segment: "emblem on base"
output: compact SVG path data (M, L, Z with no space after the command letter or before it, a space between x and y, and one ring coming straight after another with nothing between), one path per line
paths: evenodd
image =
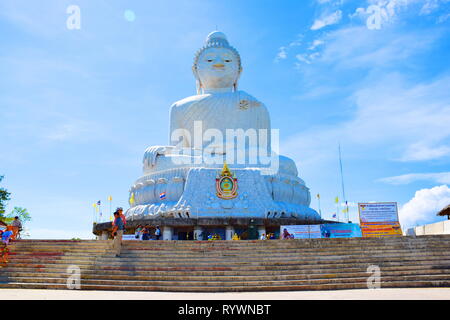
M216 194L218 198L225 199L232 199L238 195L237 192L238 183L237 185L237 179L233 173L229 169L225 161L224 165L222 170L216 178Z

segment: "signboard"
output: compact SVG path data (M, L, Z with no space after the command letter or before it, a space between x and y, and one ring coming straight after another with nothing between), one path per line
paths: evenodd
M358 208L360 219L360 225L363 237L372 237L391 236L402 235L402 233L398 217L397 202L383 202L381 203L359 203Z
M362 234L361 229L359 225L354 223L347 223L345 224L323 224L321 227L322 233L322 237L327 238L345 238L358 237L362 237Z
M282 239L301 239L318 238L322 238L320 225L288 225L284 226L280 226L280 235Z
M135 235L136 234L125 234L122 236L122 240L141 240L140 238L136 238Z

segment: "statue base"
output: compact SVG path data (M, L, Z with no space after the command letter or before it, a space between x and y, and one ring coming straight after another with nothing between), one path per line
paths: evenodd
M218 234L222 240L232 240L234 233L240 236L242 240L256 240L263 234L273 233L275 238L279 238L280 226L287 225L305 225L331 223L338 223L334 221L320 220L311 221L307 219L289 218L235 218L231 217L203 218L162 218L152 217L154 218L133 219L127 220L126 229L126 234L133 234L136 228L140 225L149 225L154 229L157 225L162 229L163 233L162 240L207 240L208 235ZM93 233L108 240L112 229L112 222L94 224Z

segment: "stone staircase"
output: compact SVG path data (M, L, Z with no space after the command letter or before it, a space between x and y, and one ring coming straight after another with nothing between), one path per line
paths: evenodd
M81 269L81 290L126 290L208 292L243 291L318 290L367 288L367 280L371 273L367 273L368 266L377 265L381 271L381 287L450 287L450 235L436 235L434 236L373 238L285 240L247 241L125 241L121 257L116 259L110 249L112 241L30 240L19 240L10 245L10 260L6 267L0 268L0 288L20 288L67 289L68 267L75 265Z

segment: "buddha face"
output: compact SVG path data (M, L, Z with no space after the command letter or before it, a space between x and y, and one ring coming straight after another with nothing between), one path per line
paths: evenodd
M207 89L232 88L239 78L239 66L238 59L232 51L226 48L218 48L212 47L205 50L200 54L197 65L197 75L200 81L202 88Z

